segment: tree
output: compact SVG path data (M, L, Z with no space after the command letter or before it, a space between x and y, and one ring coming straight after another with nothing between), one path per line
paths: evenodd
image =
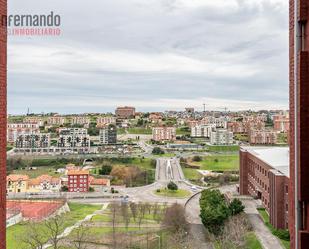
M178 189L178 188L177 184L173 182L169 182L167 186L168 189L170 190L177 191Z
M34 249L43 249L43 247L46 241L46 238L43 236L41 236L45 234L45 232L41 230L45 228L40 227L38 224L38 223L33 222L29 222L27 225L27 229L24 231L26 231L21 238L21 242L28 246L27 247L27 248Z
M125 225L127 231L128 229L131 217L130 215L129 208L127 203L121 203L121 213L123 220L124 223Z
M231 213L231 215L236 215L244 211L245 207L239 199L233 199L233 200L229 205L229 209Z
M65 186L65 185L61 187L61 191L64 192L68 192L69 188L68 190L68 186Z
M173 205L167 208L163 219L163 223L164 227L168 228L170 231L174 232L187 231L188 229L188 224L186 220L185 211L184 207L182 205L175 203Z
M192 161L197 162L203 161L201 160L203 159L199 156L197 155L193 157L192 160Z
M138 207L137 206L134 202L130 202L130 208L132 216L134 220L135 221L137 217L138 211Z
M156 155L160 155L165 154L164 150L163 150L159 147L154 147L152 153L152 154Z
M44 222L44 225L46 229L46 234L49 239L49 241L52 245L52 248L55 249L59 249L59 243L62 239L60 236L64 228L64 219L61 218L63 217L57 216L56 216L49 219Z
M138 216L138 222L139 228L141 228L141 224L143 219L144 219L147 209L147 206L143 203L139 203L138 206L138 213L137 218Z
M119 206L116 202L112 202L110 205L111 215L112 234L112 248L117 248L117 244L116 231L116 226L119 207Z
M108 164L104 164L104 166L103 164L100 170L99 168L99 174L102 175L110 175L111 172L113 168L112 166Z
M219 190L203 190L202 193L200 200L200 204L201 212L200 216L204 225L208 230L211 233L218 235L220 234L222 227L224 223L228 218L230 214L230 211L228 207L223 194L221 194Z
M86 243L87 239L88 238L90 234L88 229L83 225L82 225L75 229L75 230L72 236L71 245L74 249L87 249L87 247L88 247Z

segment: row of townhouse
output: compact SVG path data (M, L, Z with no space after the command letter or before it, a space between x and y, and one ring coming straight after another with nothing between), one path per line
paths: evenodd
M26 175L20 175L12 174L7 176L7 184L6 182L7 193L27 193L50 192L59 192L63 186L67 186L69 192L89 192L89 187L93 187L95 190L99 190L103 187L110 186L110 180L103 178L97 179L90 175L89 171L75 166L67 170L65 175L59 178L48 175L42 175L36 178L31 179Z

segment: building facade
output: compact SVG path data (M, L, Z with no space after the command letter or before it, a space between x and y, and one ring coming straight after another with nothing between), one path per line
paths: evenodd
M38 124L40 126L44 126L44 119L39 117L32 116L28 116L23 119L23 123L31 123Z
M7 193L23 193L27 192L28 188L28 184L29 178L27 175L8 175L6 179L6 184Z
M9 123L11 124L7 124L7 142L10 143L15 143L18 136L25 134L38 134L40 131L39 125L36 123Z
M6 82L7 76L7 55L6 44L7 40L6 33L6 27L0 24L0 249L6 249L6 150L7 114L7 98L6 94L7 92L7 86ZM7 16L7 0L0 0L0 16Z
M127 106L123 107L117 107L116 111L115 109L115 115L118 117L116 118L125 119L133 118L135 117L135 113L136 111L135 107L132 107Z
M287 115L277 115L273 116L274 129L275 131L287 133L289 130L290 124L289 120L289 116Z
M53 117L49 117L47 121L47 124L51 126L57 126L64 125L66 121L65 117L57 116L51 116Z
M215 126L216 125L198 125L200 126L195 126L191 128L191 137L201 137L210 138L211 134L212 131L216 129Z
M48 133L40 133L36 134L23 134L18 136L15 142L15 147L18 148L22 149L41 148L49 148L50 146L50 134Z
M290 58L290 136L290 189L289 193L290 203L289 221L290 227L291 245L291 249L304 249L308 248L309 242L309 170L308 164L309 160L309 110L309 49L308 24L309 14L308 10L309 4L309 0L290 0L290 40L289 44ZM294 27L298 27L297 31ZM295 3L298 3L295 8Z
M176 128L174 127L154 127L152 131L152 139L155 141L175 141L176 139Z
M225 129L217 129L216 131L212 131L210 135L210 143L213 145L232 145L234 142L233 137L233 133Z
M269 145L278 143L277 142L277 132L269 130L251 130L249 133L249 143L252 144L261 144L259 145L265 144L265 145L269 144Z
M239 191L241 195L250 195L261 200L263 206L269 215L271 224L277 229L288 229L289 225L288 213L289 207L288 201L289 185L289 147L242 147L240 150L240 182Z
M89 188L89 171L87 170L69 170L67 174L68 176L68 191L71 192L88 192Z
M115 125L111 124L110 125L106 125L104 128L100 129L99 138L100 136L100 144L116 144L117 142L117 129Z
M74 125L78 125L89 126L90 122L90 118L89 118L86 116L73 116L71 119L71 124Z
M97 128L102 128L106 126L107 125L112 124L116 124L116 118L112 116L104 116L102 117L98 117L97 120Z
M90 150L90 137L87 132L87 129L81 128L64 128L59 130L59 137L57 145L60 148L66 148L67 150L71 150L81 152L89 152Z

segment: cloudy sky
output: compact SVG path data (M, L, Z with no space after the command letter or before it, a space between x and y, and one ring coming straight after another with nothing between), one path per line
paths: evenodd
M32 112L46 112L73 113L113 111L117 105L134 105L140 111L166 110L168 109L181 110L185 107L191 106L201 110L205 102L207 109L218 109L226 107L231 110L244 109L260 109L287 108L288 104L288 1L276 0L87 0L43 0L10 0L9 5L9 14L48 14L53 11L61 16L61 36L51 37L24 37L10 36L8 50L8 96L10 113L26 113L28 106Z

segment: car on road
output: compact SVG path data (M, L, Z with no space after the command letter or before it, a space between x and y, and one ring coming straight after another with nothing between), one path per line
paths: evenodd
M196 186L192 186L191 189L193 192L199 191L198 190Z

